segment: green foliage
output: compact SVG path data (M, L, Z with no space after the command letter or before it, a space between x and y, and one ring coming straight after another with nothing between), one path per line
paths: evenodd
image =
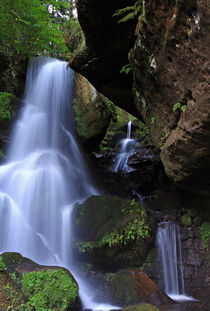
M11 57L26 58L36 55L44 54L55 55L65 52L68 49L65 47L63 34L61 30L61 23L50 13L50 9L53 12L61 7L61 5L67 5L68 1L59 1L53 0L49 1L31 0L2 0L0 3L0 36L1 40L0 49L0 53L5 55L11 59Z
M3 260L1 255L0 257L0 271L3 272L1 271L6 271L7 269L6 265Z
M105 234L97 241L92 241L78 242L76 243L77 247L81 253L85 253L89 249L100 248L105 246L112 247L122 245L127 245L131 242L137 240L135 241L145 240L149 238L151 230L147 221L147 214L144 208L140 209L137 203L133 199L130 204L130 210L126 210L124 207L121 211L124 216L128 219L130 219L126 224L122 226L117 230L112 231Z
M80 25L80 24L77 19L73 18L70 19L64 23L65 38L65 42L72 56L82 51L82 50L85 45L85 37Z
M201 237L204 242L204 247L206 248L208 247L208 243L210 236L210 223L209 221L205 221L200 227L200 233Z
M177 111L175 110L179 109L183 112L186 110L187 106L180 103L180 102L176 102L178 103L174 104L173 109L173 111Z
M191 217L189 213L184 214L181 218L182 220L182 224L185 226L191 226L192 222L192 221Z
M4 92L0 92L0 122L8 122L11 118L11 107L10 103L12 98L14 98L14 95L10 93Z
M166 140L169 136L171 134L170 130L169 132L167 132L164 136L160 138L160 149L163 150L164 150L164 149L166 145Z
M26 306L37 311L46 311L57 310L62 311L66 310L68 306L74 304L78 296L78 288L77 284L73 281L66 271L59 269L55 270L51 270L35 271L23 274L22 281L23 290L26 296L29 297L29 302L26 304L25 309L26 310Z
M155 118L153 117L151 117L151 124L155 124Z
M116 11L113 15L113 17L116 17L124 15L118 22L119 23L126 22L131 19L133 19L140 13L142 2L142 0L138 0L134 5L123 8Z
M147 134L148 136L149 131L147 126L141 121L139 119L138 125L140 126L136 129L136 133L140 136L142 137L140 138L145 138L146 136Z
M132 70L132 68L130 64L127 64L125 65L121 68L120 73L125 73L126 75L130 73Z

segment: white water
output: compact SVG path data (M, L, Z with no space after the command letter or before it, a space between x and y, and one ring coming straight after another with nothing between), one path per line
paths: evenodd
M130 121L128 122L127 131L127 136L126 138L121 140L120 143L120 151L116 158L115 163L113 170L115 172L117 172L121 170L129 172L130 171L132 171L132 169L133 168L129 167L128 162L129 157L134 153L134 148L135 140L133 139L131 139L131 129L132 121Z
M7 252L17 252L41 264L48 265L58 265L67 267L74 274L71 252L71 212L76 202L80 201L97 192L92 185L81 153L74 137L73 114L71 105L73 93L73 75L71 70L66 71L66 63L53 59L39 58L31 60L27 75L26 89L21 113L15 126L11 145L8 151L6 163L0 167L0 253ZM97 310L98 304L94 303L85 283L74 275L79 284L83 307ZM104 309L113 309L113 306L105 305ZM102 304L99 310L103 310Z
M161 265L163 277L163 289L169 297L170 296L173 300L180 301L194 300L193 298L188 296L185 294L184 281L183 267L182 256L181 242L179 225L173 223L167 222L163 222L159 224L157 232L157 238L156 238L159 255L159 261Z

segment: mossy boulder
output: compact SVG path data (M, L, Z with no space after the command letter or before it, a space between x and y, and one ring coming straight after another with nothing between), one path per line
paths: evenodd
M34 310L38 311L49 310L53 310L57 309L63 311L68 309L77 310L79 306L78 286L75 280L69 271L60 267L41 266L17 253L5 253L0 256L0 281L1 285L0 294L0 306L9 310Z
M154 219L147 211L144 206L139 204L134 201L125 200L110 196L91 196L83 203L76 206L73 212L74 234L74 250L79 260L87 261L100 267L111 269L117 269L131 265L136 266L142 265L150 248L151 244L154 240Z
M159 308L156 306L146 303L140 303L140 304L128 306L128 307L122 309L122 311L159 311Z
M76 131L85 149L88 150L96 149L100 143L104 136L109 125L111 118L111 104L102 94L98 93L94 87L89 83L87 79L80 75L75 72L76 91L74 101L74 111L76 123Z
M168 304L172 304L173 300L166 295L165 293L160 290L154 281L150 278L148 276L143 270L137 269L125 269L119 271L115 273L110 273L106 275L106 279L107 283L106 285L109 289L109 296L112 303L119 305L129 305L144 302L150 303L156 305Z

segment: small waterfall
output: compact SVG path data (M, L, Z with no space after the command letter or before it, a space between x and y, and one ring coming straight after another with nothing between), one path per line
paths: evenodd
M182 257L181 242L179 225L173 223L167 222L163 222L159 224L157 232L157 244L159 255L159 261L161 265L163 276L163 290L172 298L177 297L175 296L185 295L184 284L183 268Z
M128 164L128 160L129 158L134 152L135 139L131 139L131 129L132 121L129 121L127 127L127 136L126 138L121 140L119 146L120 144L120 151L116 158L115 163L113 170L115 172L117 172L121 170L129 172L130 171L132 171L132 169Z
M70 226L71 212L76 202L81 201L93 194L98 194L90 180L85 163L74 136L74 119L72 106L73 88L73 74L70 69L66 70L66 62L40 57L31 60L27 74L26 89L21 113L15 126L11 145L9 149L6 163L0 167L0 253L7 252L17 252L41 264L48 265L58 265L66 267L74 274L74 265L71 254L71 230ZM74 275L79 284L81 297L85 297L83 301L84 308L90 308L96 310L98 304L92 301L86 285ZM101 306L99 310L115 308L112 306Z

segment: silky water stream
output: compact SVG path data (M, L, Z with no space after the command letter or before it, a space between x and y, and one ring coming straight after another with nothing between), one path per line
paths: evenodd
M185 292L184 280L184 276L182 256L181 240L180 233L180 229L178 224L169 222L163 222L158 225L156 241L158 252L158 259L162 273L163 285L163 289L167 295L177 302L184 301L195 301L194 297L187 296Z
M31 60L28 69L25 93L19 118L16 122L7 155L7 160L0 168L0 253L7 252L18 252L40 264L49 265L58 265L66 267L73 273L79 284L81 300L84 308L96 310L106 310L113 309L113 306L105 305L100 305L92 300L92 293L88 292L88 286L74 272L74 263L71 256L71 240L70 236L71 212L76 202L81 201L93 194L97 193L90 180L85 163L74 136L72 101L73 93L73 74L71 70L66 68L66 63L55 59L40 57Z
M120 171L120 170L129 172L133 170L128 164L129 157L134 153L135 139L131 139L131 131L132 121L129 121L127 127L127 137L123 139L119 142L119 146L120 148L119 152L115 160L113 171L116 172Z

